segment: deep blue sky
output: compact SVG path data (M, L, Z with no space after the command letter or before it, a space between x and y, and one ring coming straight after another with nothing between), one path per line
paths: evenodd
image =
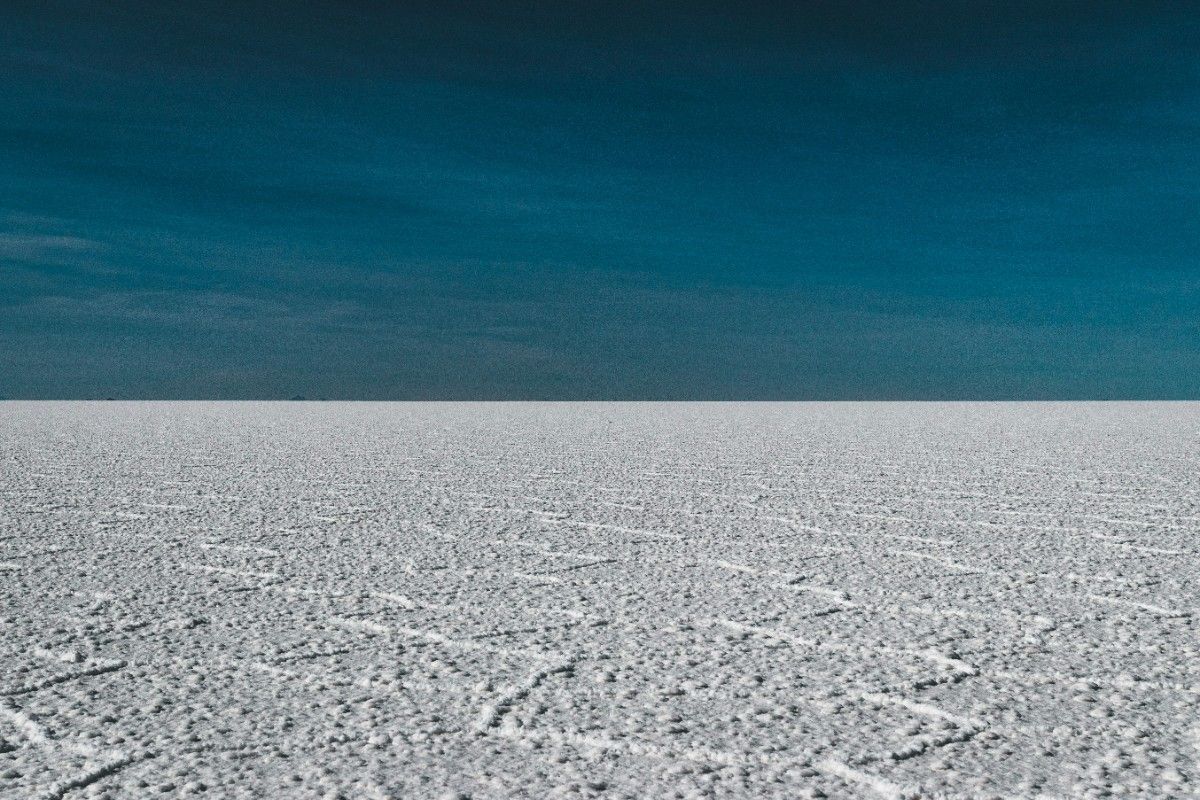
M1200 397L1200 6L1184 3L864 2L692 4L649 13L640 3L5 3L0 45L0 397L657 398L1019 398Z

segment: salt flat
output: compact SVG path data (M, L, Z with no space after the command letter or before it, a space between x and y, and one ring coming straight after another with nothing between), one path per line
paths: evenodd
M441 797L1195 797L1200 779L1200 404L282 404L0 403L0 798L175 796L401 798Z

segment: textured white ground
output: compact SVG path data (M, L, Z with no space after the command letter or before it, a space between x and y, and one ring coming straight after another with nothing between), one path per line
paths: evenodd
M1200 404L513 405L0 403L0 798L177 796L394 798L451 797L1194 797L1200 777Z

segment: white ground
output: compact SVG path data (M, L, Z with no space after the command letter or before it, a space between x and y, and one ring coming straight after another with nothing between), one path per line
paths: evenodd
M0 403L0 798L179 796L384 798L601 796L610 797L1193 797L1200 777L1200 404L940 405L500 405Z

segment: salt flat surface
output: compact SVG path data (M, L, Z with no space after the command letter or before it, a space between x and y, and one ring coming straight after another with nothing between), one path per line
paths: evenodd
M1194 797L1200 784L1200 406L1185 404L582 404L0 404L0 798L174 796L399 798L444 797Z

